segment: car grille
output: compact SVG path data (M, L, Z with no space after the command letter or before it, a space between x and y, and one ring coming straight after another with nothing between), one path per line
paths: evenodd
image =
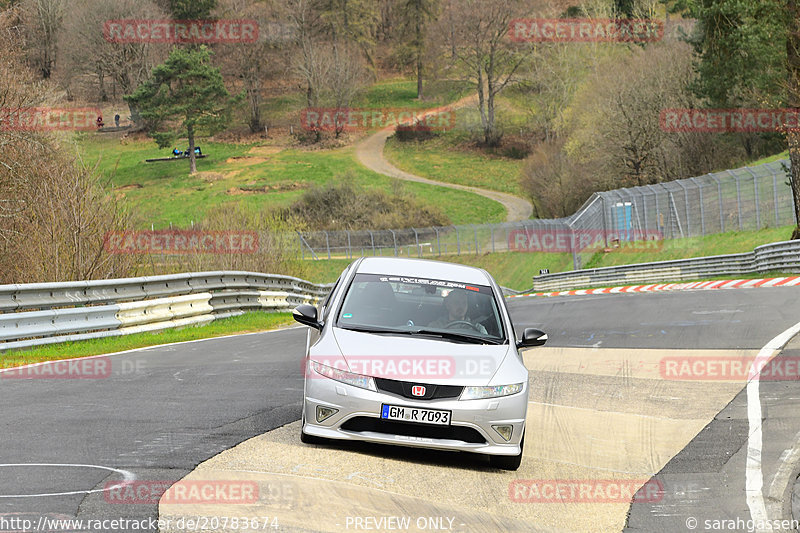
M411 394L412 387L419 385L412 382L393 380L381 378L375 378L375 382L378 390L410 399L421 400L427 400L451 398L458 398L461 394L463 390L462 386L424 384L426 391L425 396L416 396Z
M478 431L472 428L460 426L436 426L385 420L369 417L355 417L342 424L341 429L345 431L360 432L374 432L392 435L438 439L456 440L468 443L485 444L486 440Z

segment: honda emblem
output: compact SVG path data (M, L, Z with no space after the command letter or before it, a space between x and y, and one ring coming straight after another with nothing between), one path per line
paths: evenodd
M425 396L426 392L426 387L418 385L412 387L412 395L420 397Z

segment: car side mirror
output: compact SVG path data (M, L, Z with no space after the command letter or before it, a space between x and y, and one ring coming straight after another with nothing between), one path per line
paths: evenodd
M547 334L540 330L533 328L526 328L523 333L522 338L517 344L517 348L541 346L547 342L548 338Z
M317 309L315 306L308 304L302 304L293 309L293 318L300 323L314 328L320 330L322 329L322 323L317 320Z

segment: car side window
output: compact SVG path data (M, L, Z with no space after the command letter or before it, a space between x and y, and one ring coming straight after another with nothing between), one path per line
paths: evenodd
M337 280L324 300L321 305L321 314L323 321L327 321L327 318L330 313L332 306L330 306L331 301L338 288L340 287L342 281L346 276L349 270L348 266L343 272Z

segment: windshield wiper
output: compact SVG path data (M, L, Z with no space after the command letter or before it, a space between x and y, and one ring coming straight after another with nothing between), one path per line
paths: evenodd
M354 326L338 326L343 329L359 332L388 335L425 335L434 336L451 340L472 343L500 345L502 341L485 337L460 333L456 333L451 331L435 330L419 328L415 329L390 329L367 326Z
M475 343L488 344L492 344L497 345L502 343L498 340L476 335L471 335L462 333L458 333L450 331L427 329L416 329L406 332L410 334L417 334L439 336L451 340L457 340Z
M408 333L404 330L400 330L381 328L371 326L351 325L349 326L337 326L341 329L359 332L379 334L390 334L401 333L401 334Z

